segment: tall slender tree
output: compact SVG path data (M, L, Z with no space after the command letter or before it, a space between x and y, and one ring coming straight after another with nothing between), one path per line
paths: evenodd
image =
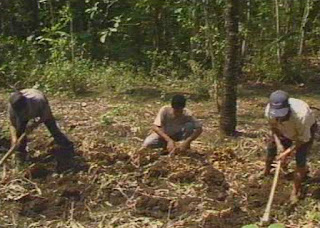
M225 16L226 39L226 49L224 70L223 81L223 85L222 102L220 114L220 133L223 135L230 136L234 134L237 123L236 113L237 111L237 79L240 73L240 52L238 35L239 11L238 13L239 5L238 7L239 1L237 0L227 0Z
M206 26L205 33L206 38L207 42L207 46L206 44L210 57L211 63L211 68L214 69L215 69L215 60L213 47L212 43L213 41L212 39L213 35L210 23L209 17L209 13L208 8L209 2L210 1L206 0L204 2L203 8L204 10L205 28ZM214 91L213 95L213 99L219 113L220 111L219 95L219 91L218 82L219 79L216 74L214 77L213 87Z
M280 36L280 23L279 8L279 4L278 0L275 0L275 12L276 26L276 30L277 46L277 56L278 64L281 64L281 53L280 40L279 42Z
M305 7L301 24L300 31L300 40L299 44L298 55L301 56L303 52L304 43L305 39L305 29L308 19L310 11L310 9L312 6L312 1L308 0L307 0L305 6Z

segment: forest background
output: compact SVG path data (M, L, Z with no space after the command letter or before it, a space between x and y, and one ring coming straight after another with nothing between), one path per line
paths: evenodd
M87 0L71 1L47 0L19 0L15 1L3 0L0 4L0 75L9 85L19 81L25 86L37 86L42 89L55 92L60 91L68 91L80 93L96 86L109 88L119 91L140 83L159 82L174 80L184 80L187 85L198 92L208 95L215 80L221 80L223 76L227 31L225 27L225 11L228 1L216 0L187 0L167 1L145 0L105 0L97 1ZM251 80L256 82L277 81L295 83L305 83L315 75L310 66L319 62L319 46L320 26L319 9L320 5L318 0L276 0L272 1L252 0L239 1L238 9L239 53L238 57L242 73L237 77L240 82Z

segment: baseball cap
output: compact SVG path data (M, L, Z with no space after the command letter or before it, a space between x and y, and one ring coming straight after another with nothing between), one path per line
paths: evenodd
M270 107L269 110L269 115L274 118L283 117L287 115L289 111L289 103L288 101L289 97L288 93L285 92L281 90L277 90L270 95L269 102Z

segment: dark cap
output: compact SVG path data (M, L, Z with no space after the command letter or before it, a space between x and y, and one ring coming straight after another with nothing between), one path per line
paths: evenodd
M277 90L270 95L269 102L270 107L269 111L269 115L274 118L281 117L283 117L287 115L289 111L289 104L288 100L289 100L289 94L281 90Z

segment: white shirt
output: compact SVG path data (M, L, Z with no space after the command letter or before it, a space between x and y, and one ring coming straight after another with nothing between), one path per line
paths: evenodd
M312 125L315 124L316 120L310 108L307 103L301 100L293 98L289 98L289 102L291 114L288 120L283 122L279 122L274 118L272 118L269 114L270 105L268 104L265 110L265 115L269 122L270 126L277 129L286 137L294 141L304 142L302 143L308 142L311 138L311 132L310 130Z
M158 113L155 119L153 124L157 126L162 128L167 135L172 136L180 131L184 126L187 122L193 123L195 128L200 128L203 126L202 125L199 120L198 120L193 116L191 111L189 109L185 108L184 107L183 114L179 117L175 117L173 113L173 108L170 106L163 106Z

